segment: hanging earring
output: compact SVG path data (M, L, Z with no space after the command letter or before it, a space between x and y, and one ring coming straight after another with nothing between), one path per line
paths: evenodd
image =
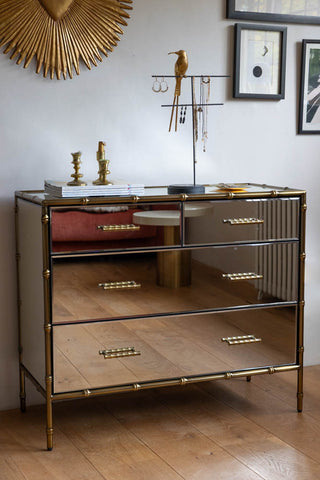
M169 90L167 89L169 88L167 83L164 79L164 77L162 77L162 79L160 83L160 90L163 94L164 93Z
M185 106L181 106L180 114L180 118L179 120L180 124L184 124L185 123L187 107Z
M187 108L185 105L184 110L182 121L183 125L185 123L186 117Z
M182 124L183 122L183 106L181 106L180 110L180 114L179 123Z
M153 84L152 89L155 93L159 93L161 90L161 83L158 81L157 76Z

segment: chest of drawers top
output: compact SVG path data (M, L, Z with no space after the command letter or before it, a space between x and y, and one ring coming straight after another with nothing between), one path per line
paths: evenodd
M184 248L207 245L222 245L243 242L266 242L280 240L297 240L299 236L299 212L304 191L287 188L255 184L243 184L239 190L224 189L217 185L208 185L204 194L192 195L167 195L167 187L146 187L143 196L120 196L77 198L59 198L50 196L42 192L16 192L17 197L40 206L45 209L43 221L50 223L50 251L53 256L69 254L97 253L118 250L154 249L161 248Z
M205 185L205 193L201 194L167 194L168 186L149 186L145 188L143 195L135 196L115 196L93 197L84 197L62 198L56 197L46 194L42 190L28 191L17 191L15 196L45 206L63 206L67 207L74 206L94 206L108 204L117 204L155 202L171 201L174 202L178 201L185 202L199 200L210 200L253 199L260 199L290 197L300 196L306 193L304 190L286 187L272 186L264 184L247 183L239 184L239 189L233 189L225 188L220 184Z

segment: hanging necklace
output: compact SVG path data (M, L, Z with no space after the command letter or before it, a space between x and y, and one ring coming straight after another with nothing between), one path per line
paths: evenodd
M211 83L210 77L201 77L200 86L200 100L201 108L199 112L199 115L201 119L201 136L203 147L203 152L207 152L206 151L208 136L208 104L210 100L210 81Z

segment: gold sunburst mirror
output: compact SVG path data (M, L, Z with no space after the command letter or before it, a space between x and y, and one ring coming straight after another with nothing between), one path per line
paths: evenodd
M37 61L36 72L40 73L42 67L45 78L49 73L52 80L55 74L59 80L62 74L64 78L73 77L73 68L78 75L80 71L80 58L90 70L92 65L97 66L97 61L102 61L101 53L107 56L117 44L123 31L120 26L127 26L126 19L130 17L127 11L132 9L132 0L0 0L0 47L5 46L4 53L10 53L10 59L17 59L17 65L23 62L26 69L35 56Z

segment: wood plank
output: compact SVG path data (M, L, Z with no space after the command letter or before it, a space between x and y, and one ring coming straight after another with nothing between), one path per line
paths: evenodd
M45 427L45 406L31 408L24 414L16 410L5 412L1 412L0 416L1 420L0 439L1 447L1 455L10 459L7 463L7 471L10 467L12 474L12 480L20 480L20 472L24 480L89 480L104 480L104 478L90 462L79 451L74 445L71 438L70 440L64 435L56 424L54 428L54 439L59 447L50 452L46 450ZM1 477L3 471L0 471L0 480L7 480L7 477Z
M300 452L317 462L320 463L320 448L318 448L320 435L320 419L316 420L314 413L297 413L293 392L290 402L278 398L272 393L273 387L277 388L272 380L273 376L270 376L270 383L268 391L257 386L262 378L254 378L252 382L248 383L244 381L232 381L224 383L207 383L202 387L216 399L234 409L242 415L246 417L276 436L282 441L287 443ZM276 374L279 378L288 375L284 373ZM318 382L318 388L320 392L320 382ZM320 478L320 470L319 475L313 478Z
M0 455L0 480L25 480L26 478L21 472L20 470L14 461L10 456L5 456L7 457L2 459Z
M102 474L105 479L112 480L164 480L181 480L181 476L175 471L174 467L161 458L138 437L125 428L111 415L101 408L97 399L89 399L75 402L71 405L56 405L56 421L64 434L71 438L73 443L78 449L95 467ZM131 403L129 398L129 411Z
M264 427L258 425L256 421L245 417L241 413L227 406L202 390L201 388L193 387L186 389L182 399L178 399L170 389L160 390L159 395L169 408L182 418L188 421L201 432L213 440L220 446L257 474L266 479L298 478L306 480L320 478L320 464L313 460L274 434ZM242 380L243 385L247 383ZM241 382L237 381L237 385Z
M163 389L65 402L54 403L54 448L52 452L46 452L45 425L45 406L30 407L24 415L18 410L0 413L0 480L124 480L168 480L204 480L208 479L231 480L279 480L298 478L304 480L318 480L320 476L319 440L320 376L320 366L305 368L305 393L306 413L297 414L295 408L295 372L266 376L253 377L252 382L248 383L244 380L219 381L191 386Z
M289 372L284 375L262 376L254 382L255 386L262 389L269 394L285 402L295 410L296 406L297 372ZM320 421L320 403L319 399L320 379L320 365L316 366L312 366L304 367L303 375L304 379L304 388L303 411L314 418L315 420Z
M129 400L123 396L116 399L110 397L103 405L126 429L142 440L144 444L175 469L182 478L196 480L207 480L214 478L225 480L232 478L237 479L257 480L261 478L224 450L218 446L214 440L209 438L193 426L189 421L184 419L155 399L158 393L142 392L144 393ZM179 394L179 398L183 403L183 395Z

